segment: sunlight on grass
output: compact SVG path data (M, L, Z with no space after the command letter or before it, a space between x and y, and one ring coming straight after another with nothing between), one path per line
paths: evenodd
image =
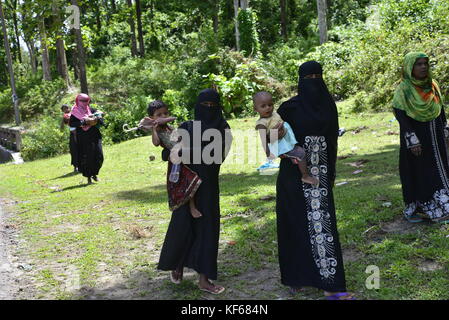
M30 257L35 267L31 274L41 290L39 297L66 299L86 297L85 287L95 291L89 294L108 297L108 290L126 292L125 298L172 299L199 299L200 294L192 282L185 282L179 289L166 282L166 274L156 270L159 253L170 217L165 184L167 164L161 160L160 149L152 146L148 136L104 148L105 162L100 174L101 182L88 186L81 175L72 175L68 155L18 165L0 165L0 197L17 200L14 222L18 225L25 241L20 251ZM386 224L400 222L403 205L398 170L399 129L391 113L363 114L346 114L347 104L340 104L340 127L348 131L340 139L336 186L334 190L340 236L345 254L345 265L348 288L361 298L378 299L447 299L449 290L447 281L449 266L448 228L441 225L421 225L411 230L386 232L382 229ZM278 278L275 197L276 175L262 176L255 170L264 159L251 163L225 163L222 167L220 178L222 222L219 259L219 281L229 287L235 287L223 297L235 298L239 287L246 288L252 273L258 274L266 269L274 278L271 290L266 292L247 289L245 297L255 299L275 299L285 291ZM369 290L365 288L366 267L371 264L379 266L381 273L381 289ZM74 292L66 290L64 284L55 274L69 276L71 265L80 273L81 289ZM256 118L229 120L233 130L252 130ZM422 265L427 260L435 264L435 270L422 271ZM313 293L296 298L316 298ZM362 161L364 166L354 167L356 161ZM154 155L157 159L150 162L149 155Z

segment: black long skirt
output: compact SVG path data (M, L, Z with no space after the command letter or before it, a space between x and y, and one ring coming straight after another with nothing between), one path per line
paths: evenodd
M217 279L217 261L219 240L220 224L219 183L219 175L220 165L212 164L214 165L189 165L189 168L196 172L202 180L202 182L195 195L195 203L198 210L202 213L202 217L194 219L191 215L188 203L173 211L163 246L161 251L158 269L168 271L175 270L182 267L187 267L193 269L200 274L205 274L208 278L213 280Z
M70 131L69 146L69 148L71 156L71 165L75 167L76 169L78 166L78 152L77 141L76 130L72 131Z
M91 127L89 130L85 131L80 128L77 128L77 140L78 162L78 170L86 177L90 177L98 175L101 168L104 160L102 148L102 142L101 135L99 129L95 127Z
M444 131L446 119L443 110L439 117L429 122L421 122L408 118L408 127L401 126L401 141L399 165L403 196L405 207L404 214L406 218L418 213L424 214L428 219L443 219L449 216L449 163ZM407 147L411 142L406 140L409 135L405 133L412 129L422 146L422 154L418 156L413 155L411 151Z
M276 204L279 259L282 284L293 287L311 286L324 290L334 292L346 292L345 276L341 248L338 235L332 187L335 163L330 163L328 154L333 154L336 150L330 150L331 146L323 136L309 136L305 138L303 147L306 153L309 170L313 176L319 179L320 184L317 188L301 182L301 174L297 166L288 159L281 159L280 169L277 181L277 195Z

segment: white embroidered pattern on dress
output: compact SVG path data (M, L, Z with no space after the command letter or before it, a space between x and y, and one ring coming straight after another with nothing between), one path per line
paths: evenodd
M326 281L333 282L337 264L334 241L331 225L330 215L328 209L328 188L329 182L327 176L328 167L327 160L327 144L324 136L307 136L305 139L304 148L306 152L308 167L312 176L318 179L320 183L317 188L309 184L302 183L304 195L306 202L309 234L312 247L312 253L322 279Z
M407 217L414 215L418 209L428 216L431 219L438 219L449 215L449 183L447 174L442 160L437 137L435 120L430 121L430 133L435 159L443 187L444 188L435 192L430 200L425 202L417 201L407 204L404 210L404 215Z

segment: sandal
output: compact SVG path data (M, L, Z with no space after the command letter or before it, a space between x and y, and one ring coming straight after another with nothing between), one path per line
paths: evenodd
M327 296L326 295L326 300L356 300L356 299L352 293L344 292L340 292L333 295ZM347 297L349 298L344 298Z
M170 273L170 281L175 284L180 284L182 280L182 273L181 273L177 271L173 271L171 272ZM174 276L174 274L175 272L177 276L180 276L177 280Z
M416 215L411 215L413 216L406 216L405 218L408 222L413 223L417 223L425 221L420 216Z
M199 287L200 290L203 291L216 295L220 294L225 291L225 288L220 286L214 285L213 283L209 282L213 287L215 289L203 288Z
M443 224L449 224L449 216L444 216L446 217L442 217L430 220L433 222Z
M300 287L289 287L289 290L290 294L294 295L304 292L304 288Z

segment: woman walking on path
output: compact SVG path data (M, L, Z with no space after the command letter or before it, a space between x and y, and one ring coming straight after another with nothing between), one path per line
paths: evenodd
M95 114L99 112L95 109L89 107L90 97L85 94L80 94L76 97L75 104L72 108L71 115L68 126L76 128L76 132L78 152L78 169L84 176L88 178L88 184L92 184L92 179L98 182L98 175L103 163L102 140L102 136L98 127L98 122L102 123L102 119L96 119Z
M282 283L290 287L293 292L299 291L305 286L315 287L323 290L328 300L347 300L354 299L353 295L346 292L345 276L341 249L338 235L333 194L337 149L338 127L338 115L336 106L322 78L322 66L318 63L310 60L299 67L299 94L282 104L277 111L283 120L289 123L300 146L304 148L311 175L319 180L319 185L315 186L302 182L299 168L286 158L281 160L280 169L277 181L277 193L276 204L279 259Z
M182 280L184 267L193 268L199 275L199 289L214 294L220 294L226 289L209 281L217 279L217 262L220 226L220 209L219 172L221 164L226 155L225 136L230 128L223 116L219 95L215 90L206 89L199 94L195 108L195 121L184 122L180 127L188 132L190 137L190 158L194 159L196 155L202 155L204 150L209 150L210 145L218 142L222 152L222 156L218 162L207 164L202 157L200 163L186 164L191 170L197 173L202 181L195 195L195 203L202 216L198 218L192 217L188 203L173 211L163 246L161 252L158 269L167 271L171 271L170 278L172 282L178 284ZM221 137L221 141L202 141L201 137L207 129L213 129ZM201 136L194 133L198 124L201 124ZM184 148L182 152L189 152Z
M405 55L402 73L402 80L396 90L393 101L393 109L400 126L400 154L399 163L400 175L405 206L404 213L405 218L411 222L419 222L426 218L436 222L447 222L449 218L449 168L447 146L449 131L443 106L443 98L438 84L432 77L429 65L429 57L424 53L412 52Z

